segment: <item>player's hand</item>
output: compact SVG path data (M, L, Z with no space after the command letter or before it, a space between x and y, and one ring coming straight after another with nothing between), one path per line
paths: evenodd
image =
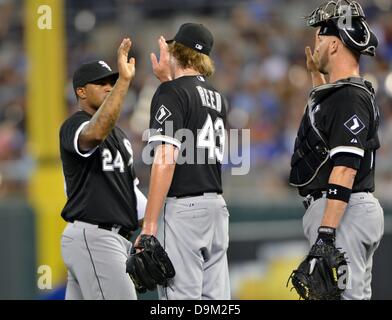
M318 67L318 55L316 52L312 53L311 49L308 45L305 49L306 59L306 65L309 72L314 73L319 72Z
M156 77L162 82L168 81L172 80L170 65L170 57L168 45L164 37L162 35L158 40L158 42L160 51L159 56L159 61L154 53L150 53L150 57L153 71Z
M323 74L319 71L318 67L319 65L319 57L317 52L312 52L311 48L308 45L305 49L306 58L306 62L307 68L311 75L313 87L314 87L325 84L326 80Z
M144 226L142 229L140 233L136 239L134 243L134 247L135 247L137 252L141 251L140 249L136 249L138 248L141 235L153 235L155 238L157 235L157 226L155 225L150 227Z
M135 60L133 57L128 60L128 54L132 45L132 41L128 38L124 38L120 45L118 49L118 64L119 78L121 78L128 81L131 81L135 75Z
M141 250L136 248L140 247L139 246L139 245L141 234L139 234L134 243L133 246L136 250L138 252L142 251Z

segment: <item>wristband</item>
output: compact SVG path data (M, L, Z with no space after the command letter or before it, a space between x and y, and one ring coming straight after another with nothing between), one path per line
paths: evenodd
M318 237L316 241L317 244L321 243L319 242L320 240L324 243L329 244L333 244L335 241L336 233L336 229L331 227L324 226L320 226L318 229Z
M328 184L327 189L327 193L326 198L329 199L339 200L347 203L349 202L352 190L343 186L335 184Z

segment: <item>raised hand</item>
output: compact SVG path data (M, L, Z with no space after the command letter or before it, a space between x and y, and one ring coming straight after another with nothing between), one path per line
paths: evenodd
M306 59L306 64L308 71L313 72L318 72L318 56L316 53L312 53L311 49L308 45L305 49Z
M119 78L121 78L129 81L132 80L135 75L135 60L133 57L128 60L128 54L132 45L132 41L128 38L124 38L121 43L118 49L118 64Z
M158 40L158 42L160 50L160 56L159 63L155 54L153 53L150 54L151 62L154 74L161 82L169 81L172 80L171 72L170 67L170 57L168 45L164 37L160 36Z
M306 64L307 68L311 75L313 87L314 87L325 84L326 82L324 75L319 71L319 66L318 68L319 62L319 57L317 53L318 52L312 52L311 48L308 45L305 49L306 59Z

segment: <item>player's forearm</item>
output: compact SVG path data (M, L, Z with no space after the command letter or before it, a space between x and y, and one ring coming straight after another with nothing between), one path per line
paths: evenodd
M344 202L339 200L328 199L325 211L321 225L331 227L336 229L339 225L347 205L348 204Z
M321 225L324 226L328 226L333 228L337 228L346 209L347 203L343 201L334 199L327 199L327 203ZM329 179L329 183L345 187L345 188L352 189L357 170L342 166L335 166L332 171Z
M311 72L311 76L312 82L313 87L316 87L327 83L326 82L324 75L319 72Z
M150 233L155 235L157 231L158 221L160 214L161 209L163 205L167 194L169 190L172 179L174 172L174 165L165 165L153 164L151 175L151 179L147 205L146 209L146 213L144 219L143 228L145 232Z
M166 146L164 145L157 148L151 172L150 185L146 210L143 226L143 232L150 234L156 235L159 216L173 178L175 167L175 150L170 150L176 147L170 146ZM169 150L165 149L169 147Z
M122 107L123 101L128 91L130 83L130 80L124 79L120 77L96 113L94 114L89 123L83 130L80 136L80 143L87 147L94 147L103 141L109 134L114 127L119 117Z

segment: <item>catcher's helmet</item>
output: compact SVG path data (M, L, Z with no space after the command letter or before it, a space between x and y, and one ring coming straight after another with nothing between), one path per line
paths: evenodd
M338 0L336 1L330 1L321 5L312 12L309 16L305 17L308 26L317 27L321 27L319 34L322 35L337 35L347 47L360 54L374 56L376 48L378 45L378 40L375 34L371 31L366 19L361 5L355 1L347 0Z

